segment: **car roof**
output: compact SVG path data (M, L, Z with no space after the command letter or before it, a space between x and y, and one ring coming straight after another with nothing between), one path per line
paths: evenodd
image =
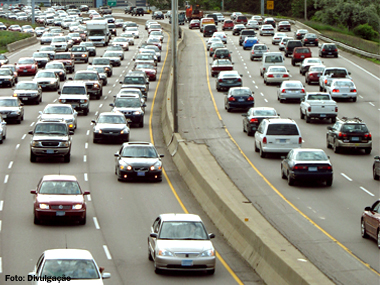
M86 87L86 83L82 81L68 81L64 82L64 83L63 87L68 86L82 86Z
M271 124L282 124L287 123L292 124L296 124L296 123L293 119L287 118L282 118L278 117L280 118L268 118L263 120L269 120L267 121Z
M161 214L160 217L163 222L168 221L187 221L198 222L202 222L201 218L197 215L193 214L173 213L169 213L165 214Z
M44 175L42 179L42 181L77 181L77 178L73 175L63 175L52 174L48 175ZM38 121L40 122L44 122L45 121ZM51 121L47 121L45 122L50 122Z
M81 249L52 249L44 251L45 258L48 259L82 259L84 260L93 259L93 257L91 253L87 250Z
M296 148L292 150L298 152L313 151L320 151L325 153L323 149L311 148Z
M105 115L110 116L124 116L124 114L115 112L103 112L99 114L99 118L101 116L107 116Z

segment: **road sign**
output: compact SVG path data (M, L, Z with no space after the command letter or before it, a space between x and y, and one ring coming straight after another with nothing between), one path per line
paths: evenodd
M107 0L107 5L111 7L115 7L117 3L117 0Z
M274 1L267 1L267 10L273 10L274 8Z

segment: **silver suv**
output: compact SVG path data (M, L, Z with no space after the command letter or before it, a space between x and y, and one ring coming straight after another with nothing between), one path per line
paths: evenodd
M63 86L61 91L58 91L59 96L59 103L65 104L69 104L77 111L83 111L83 115L88 115L89 111L89 105L90 99L87 90L86 83L82 81L68 81L70 82L65 82Z
M300 130L297 125L295 121L291 119L275 118L263 119L255 133L255 140L254 145L255 151L260 153L260 157L265 158L268 153L288 153L291 149L298 148L302 147L302 139Z
M30 143L31 152L30 153L30 161L35 163L38 157L63 157L65 162L70 162L71 144L71 135L75 133L69 130L68 126L64 119L54 119L50 120L38 120L33 131L28 131L29 134L34 135Z

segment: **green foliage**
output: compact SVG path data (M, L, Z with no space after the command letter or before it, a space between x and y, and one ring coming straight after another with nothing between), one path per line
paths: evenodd
M6 49L6 45L23 39L31 37L31 35L29 34L17 32L5 31L0 31L0 50ZM1 54L1 50L0 52Z
M40 2L39 7L44 7L44 3Z
M374 30L370 25L366 23L367 24L359 25L353 29L354 34L368 40L376 39L379 37L379 33Z

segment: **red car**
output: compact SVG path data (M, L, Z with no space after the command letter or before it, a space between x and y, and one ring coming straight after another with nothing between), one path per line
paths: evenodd
M156 79L157 73L157 69L151 64L137 63L133 69L133 70L137 70L144 71L147 76L148 76L150 82L151 81L155 81Z
M190 21L189 25L189 29L198 28L200 28L200 20L196 19L194 19Z
M223 23L222 28L223 32L225 30L233 30L234 26L234 22L231 20L225 20Z
M295 63L302 62L305 58L309 58L312 56L310 48L306 47L295 47L293 51L292 58L292 65L294 66L297 64Z
M380 232L379 234L380 226L380 200L377 200L373 205L369 207L365 207L364 211L361 218L361 237L366 238L370 237L376 240L379 248L380 250Z
M311 65L309 69L305 74L305 83L307 83L309 85L313 83L319 84L319 78L323 71L325 67L324 65Z
M12 25L10 26L9 26L8 30L10 31L14 31L21 32L22 30L22 28L18 25Z
M36 62L33 58L25 57L21 58L20 58L17 63L15 63L18 75L35 75L38 71L38 66Z
M36 190L31 190L30 193L34 195L34 224L40 224L42 220L75 220L80 222L83 226L86 222L86 203L83 195L89 195L90 191L82 191L75 176L69 175L45 175L39 182Z
M241 15L237 16L237 17L235 21L235 24L242 24L246 25L248 21L247 17L242 15Z

